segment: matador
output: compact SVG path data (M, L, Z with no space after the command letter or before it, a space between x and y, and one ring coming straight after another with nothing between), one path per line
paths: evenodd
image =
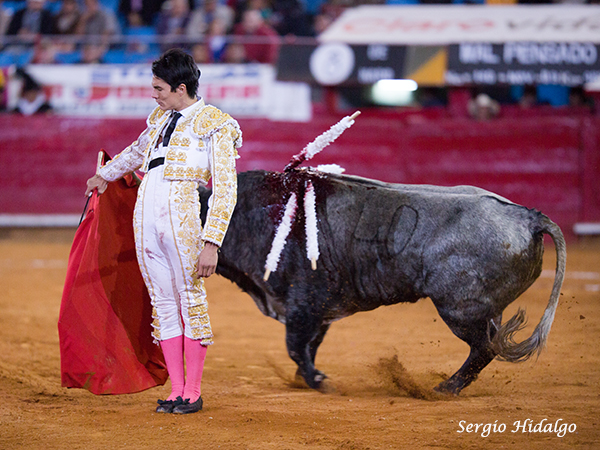
M213 334L209 318L204 279L215 272L218 259L218 249L222 244L236 203L237 183L235 161L238 157L237 150L242 144L242 135L237 121L227 114L197 98L200 71L191 56L178 48L166 52L152 64L152 96L159 106L147 117L147 127L134 142L102 167L87 181L86 196L96 189L100 195L106 189L107 184L137 170L145 173L138 191L133 222L138 263L152 302L153 338L161 345L171 382L171 395L165 400L158 400L157 412L182 414L199 412L202 408L201 383L207 347L213 343ZM205 223L201 223L198 187L206 185L212 177L212 191Z

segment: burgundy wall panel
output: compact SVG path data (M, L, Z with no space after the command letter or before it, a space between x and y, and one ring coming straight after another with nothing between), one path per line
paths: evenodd
M600 125L600 118L589 118L584 121L582 134L583 148L581 159L581 164L583 169L582 180L582 191L583 203L582 220L585 222L600 222L600 133L598 132Z
M566 234L570 234L574 223L581 221L600 221L600 167L600 135L597 131L600 120L592 117L549 115L511 117L509 113L491 122L481 123L464 118L440 117L434 120L418 114L407 115L365 111L339 139L310 161L309 165L338 164L346 169L346 173L392 182L448 185L469 184L491 190L518 203L541 210L562 226ZM146 124L143 119L98 119L51 116L29 117L0 115L0 165L3 169L0 181L0 213L76 214L81 212L86 179L94 173L97 151L103 147L113 156L135 140ZM237 165L240 171L255 169L282 170L292 156L339 120L342 116L319 112L311 123L301 124L252 119L240 119L244 142Z

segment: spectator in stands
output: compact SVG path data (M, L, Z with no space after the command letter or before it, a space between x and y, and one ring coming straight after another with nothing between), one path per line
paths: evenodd
M157 26L157 33L166 38L163 46L163 51L173 47L185 47L185 39L178 42L177 37L185 36L187 27L191 17L189 4L188 0L167 0L164 4L159 16Z
M63 0L59 11L54 19L54 23L55 33L62 36L72 36L76 34L81 17L81 12L77 0ZM57 52L62 53L69 53L75 51L76 47L76 41L67 39L54 38L55 47Z
M2 4L2 0L0 0L0 36L1 36L5 35L11 20L11 15L8 10L4 8Z
M523 89L523 93L518 102L519 106L524 109L530 108L538 104L537 99L537 91L535 85L526 85Z
M284 36L288 35L299 36L314 36L314 29L311 25L309 18L305 11L303 4L298 0L274 0L273 7L273 14L269 22L280 35Z
M593 103L586 95L584 90L582 86L575 86L570 88L569 95L569 106L574 107L586 107L590 108Z
M325 14L330 17L332 21L336 19L349 7L352 7L346 1L342 0L330 0L323 2L320 6L320 14Z
M190 21L187 27L186 32L189 37L196 38L206 35L209 31L211 24L217 19L220 23L219 27L223 27L224 31L225 35L232 29L235 14L232 8L224 4L220 4L218 0L204 0L203 6L195 9L191 14Z
M54 21L52 13L44 8L45 0L27 0L26 7L15 12L8 27L6 34L11 35L19 36L30 40L40 35L54 34Z
M469 100L468 105L468 112L471 117L479 121L486 121L494 118L500 113L500 107L498 102L494 100L486 94L482 93Z
M50 39L52 38L45 37L36 42L34 46L34 51L31 62L33 64L52 64L56 63L56 59L57 47L55 43Z
M223 62L230 64L242 64L248 62L246 56L244 44L232 42L227 45L227 46L224 52L223 57Z
M120 14L124 17L129 27L150 26L156 25L155 24L159 13L164 2L164 0L120 0L118 10Z
M203 43L197 43L192 46L190 53L194 60L196 64L207 64L213 62L210 56L210 52L207 44Z
M5 86L6 82L4 74L4 72L0 67L0 111L4 111L6 109L6 105Z
M211 61L216 63L223 62L225 51L228 45L227 32L227 27L220 18L215 18L210 24L206 36L206 41Z
M327 29L334 19L330 14L326 13L320 13L314 17L313 24L314 34L317 36Z
M271 6L271 0L247 0L245 9L255 9L260 11L261 15L265 22L270 23L273 14L273 10Z
M63 0L59 11L54 19L54 28L56 34L65 35L72 35L76 33L81 14L76 0Z
M107 46L105 44L97 43L87 43L82 46L81 52L81 57L78 63L83 64L100 64L104 63L104 58L106 54L107 50Z
M279 45L279 38L277 32L269 25L264 21L259 10L248 10L243 13L241 22L235 26L234 31L235 35L247 38L244 42L244 47L246 58L248 62L254 62L271 64L275 63L278 55Z
M118 24L114 12L104 8L100 5L98 0L85 0L85 9L81 15L80 19L77 26L77 34L92 36L108 36L116 34L119 34Z
M447 101L445 89L441 88L427 87L420 87L416 92L417 97L418 101L418 105L423 108L442 107L446 105Z
M19 67L16 72L16 76L22 79L23 84L20 97L13 112L17 114L21 114L27 116L35 114L47 113L52 110L47 98L43 91L42 87L26 72Z

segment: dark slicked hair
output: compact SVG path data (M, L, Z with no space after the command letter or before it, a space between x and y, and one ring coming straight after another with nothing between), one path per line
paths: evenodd
M154 61L152 65L152 71L153 75L169 84L171 88L171 92L174 92L180 84L185 84L189 98L196 98L199 83L200 71L192 56L177 47L166 51L159 59Z

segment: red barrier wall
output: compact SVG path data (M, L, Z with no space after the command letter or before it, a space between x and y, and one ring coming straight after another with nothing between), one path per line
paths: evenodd
M598 132L600 125L600 119L595 118L585 120L583 124L582 137L583 149L581 157L582 173L582 220L586 222L600 222L600 133Z
M600 221L600 135L597 131L600 119L589 116L529 116L513 118L508 115L491 122L481 123L465 118L442 117L432 120L423 115L383 114L377 111L364 111L355 124L334 143L311 161L311 165L334 163L343 166L347 173L394 182L448 185L467 184L483 187L521 204L541 210L559 224L567 235L571 233L573 224L582 221ZM114 155L132 142L145 125L143 119L98 119L43 116L29 117L0 115L0 166L2 170L0 181L0 214L79 214L84 204L85 180L94 173L97 151L102 147ZM240 171L254 169L282 170L291 156L340 119L342 115L319 112L312 122L306 124L273 122L255 119L240 120L244 141L238 167Z

